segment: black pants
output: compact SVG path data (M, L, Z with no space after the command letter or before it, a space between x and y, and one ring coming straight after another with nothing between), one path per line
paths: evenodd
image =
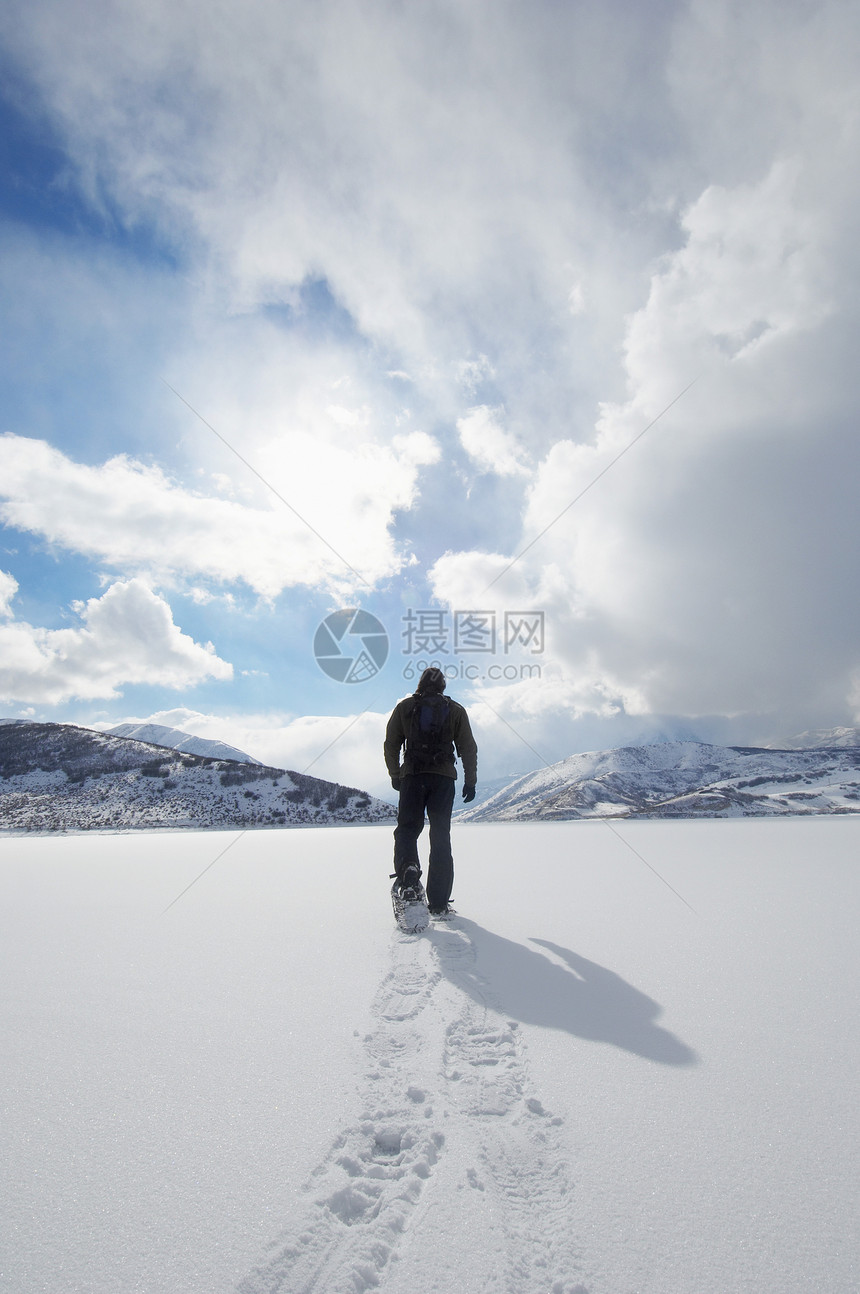
M426 888L428 904L431 908L442 908L449 901L453 885L453 861L450 836L451 814L454 800L455 782L453 778L440 774L427 772L403 776L401 784L397 825L394 832L394 866L397 876L402 879L405 868L410 864L419 864L417 840L423 829L426 813L429 820L430 851Z

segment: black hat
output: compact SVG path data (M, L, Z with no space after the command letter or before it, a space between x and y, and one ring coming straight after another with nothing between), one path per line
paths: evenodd
M446 680L442 671L436 667L429 667L423 671L416 689L417 693L434 693L441 694L446 689Z

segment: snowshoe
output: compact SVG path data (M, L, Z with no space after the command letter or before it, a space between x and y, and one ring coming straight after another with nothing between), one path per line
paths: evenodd
M429 915L425 892L420 880L420 874L417 868L406 868L403 883L395 879L391 891L392 902L395 919L400 929L405 933L417 933L425 929L429 923Z

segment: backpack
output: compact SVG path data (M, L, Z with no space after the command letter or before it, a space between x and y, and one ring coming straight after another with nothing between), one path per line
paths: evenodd
M440 765L453 760L454 756L451 719L451 705L449 699L440 694L416 695L415 704L412 708L405 752L415 772L433 771Z

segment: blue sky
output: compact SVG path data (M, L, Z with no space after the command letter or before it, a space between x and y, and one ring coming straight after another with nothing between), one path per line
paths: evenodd
M382 790L381 727L420 656L403 634L410 613L435 611L449 631L439 655L478 729L483 778L522 771L577 751L668 733L747 743L858 720L860 709L856 428L858 27L854 6L708 3L575 5L452 2L423 7L300 2L104 4L11 3L2 22L0 257L0 706L4 714L102 725L152 717L232 742L263 760ZM376 615L391 638L386 665L364 683L340 684L319 669L311 645L328 614L352 606ZM498 629L494 650L468 650L452 636L470 610ZM503 638L519 612L542 616L542 651Z

